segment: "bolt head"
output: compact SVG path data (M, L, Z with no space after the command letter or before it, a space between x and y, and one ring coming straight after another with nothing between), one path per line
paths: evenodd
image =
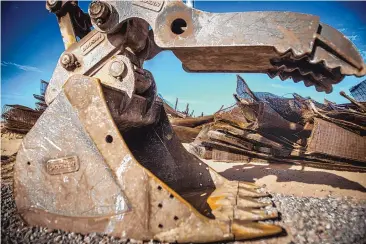
M56 5L57 1L58 0L47 0L47 3L51 6L52 6Z
M111 76L112 75L114 77L122 77L125 69L125 64L121 61L116 61L118 60L114 61L110 64L109 72Z
M99 1L95 1L91 3L89 7L89 11L90 15L94 16L100 14L102 12L103 8L103 6L101 2Z
M62 56L61 61L62 64L67 65L71 63L71 57L68 55L66 54Z
M103 24L103 20L99 18L96 20L97 25L99 26Z
M76 57L71 53L64 53L60 59L60 62L63 67L68 70L72 70L79 66Z
M88 10L91 20L97 24L99 26L100 26L108 21L108 19L110 16L111 10L110 12L110 7L108 3L103 1L94 1L89 5L89 9Z
M50 11L52 12L56 12L60 10L62 5L62 1L56 0L47 0L46 3L46 8Z

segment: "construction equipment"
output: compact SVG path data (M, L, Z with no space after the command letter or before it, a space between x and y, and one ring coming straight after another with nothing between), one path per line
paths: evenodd
M89 6L89 17L80 10L76 1L64 2L49 0L46 5L49 10L56 14L64 41L66 50L60 57L47 89L45 98L48 107L25 138L18 153L14 171L15 200L20 214L28 224L79 232L99 232L123 238L146 240L152 239L169 242L209 242L225 240L238 240L273 235L282 231L281 227L260 221L278 217L263 189L250 183L230 181L221 176L183 148L172 129L157 94L156 84L151 73L143 68L144 61L151 59L162 50L171 50L182 62L185 70L193 72L263 72L296 81L303 80L306 85L315 85L318 91L330 92L333 84L340 82L345 75L365 76L365 64L353 44L340 33L312 15L284 12L209 13L188 7L183 2L169 1L94 1ZM90 22L95 29L90 31Z

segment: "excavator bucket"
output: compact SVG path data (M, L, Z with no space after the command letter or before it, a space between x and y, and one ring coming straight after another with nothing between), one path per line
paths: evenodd
M157 123L131 129L124 133L119 130L105 99L113 91L102 87L98 79L80 75L74 75L66 82L62 91L48 108L25 138L18 154L15 169L15 196L18 210L27 223L75 232L100 232L120 237L144 240L154 239L167 242L208 242L224 240L245 239L277 234L282 231L281 227L260 221L274 218L278 215L265 191L254 184L234 181L228 181L184 149L171 127L161 103L154 104L146 114L154 113Z
M303 80L306 85L315 85L319 91L331 92L332 85L339 82L347 75L365 75L365 65L356 49L342 34L323 24L315 16L292 13L269 12L214 14L189 8L181 2L169 1L94 1L89 7L89 15L83 13L74 1L47 1L47 9L56 14L64 41L66 50L61 56L52 76L46 92L47 109L24 139L16 158L14 184L16 205L21 215L28 224L84 233L97 232L124 238L170 242L211 242L248 239L274 235L282 232L282 228L267 221L276 218L278 214L265 189L250 183L227 180L193 155L185 150L172 129L157 93L156 84L151 73L143 69L144 61L152 58L163 49L172 50L187 70L198 72L262 72L287 78L292 77L294 81ZM92 23L95 30L89 30Z

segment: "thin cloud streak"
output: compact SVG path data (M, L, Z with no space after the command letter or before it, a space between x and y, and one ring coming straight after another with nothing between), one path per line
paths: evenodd
M351 36L346 36L350 41L354 41L358 39L358 35L349 35Z
M24 71L29 72L40 72L38 73L44 72L38 68L33 66L23 65L18 64L11 62L1 61L1 66L7 67L12 66Z

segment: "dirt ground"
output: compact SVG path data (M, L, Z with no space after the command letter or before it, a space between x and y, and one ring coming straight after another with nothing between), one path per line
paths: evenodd
M205 160L205 162L225 177L232 180L237 180L254 182L260 185L265 184L269 192L302 197L325 197L330 195L336 197L342 197L346 196L366 200L366 173L352 172L322 169L305 166L274 163L237 163L215 162L211 160Z
M21 144L23 136L18 134L10 133L1 133L1 155L4 156L10 156L14 154L18 151L19 147Z

